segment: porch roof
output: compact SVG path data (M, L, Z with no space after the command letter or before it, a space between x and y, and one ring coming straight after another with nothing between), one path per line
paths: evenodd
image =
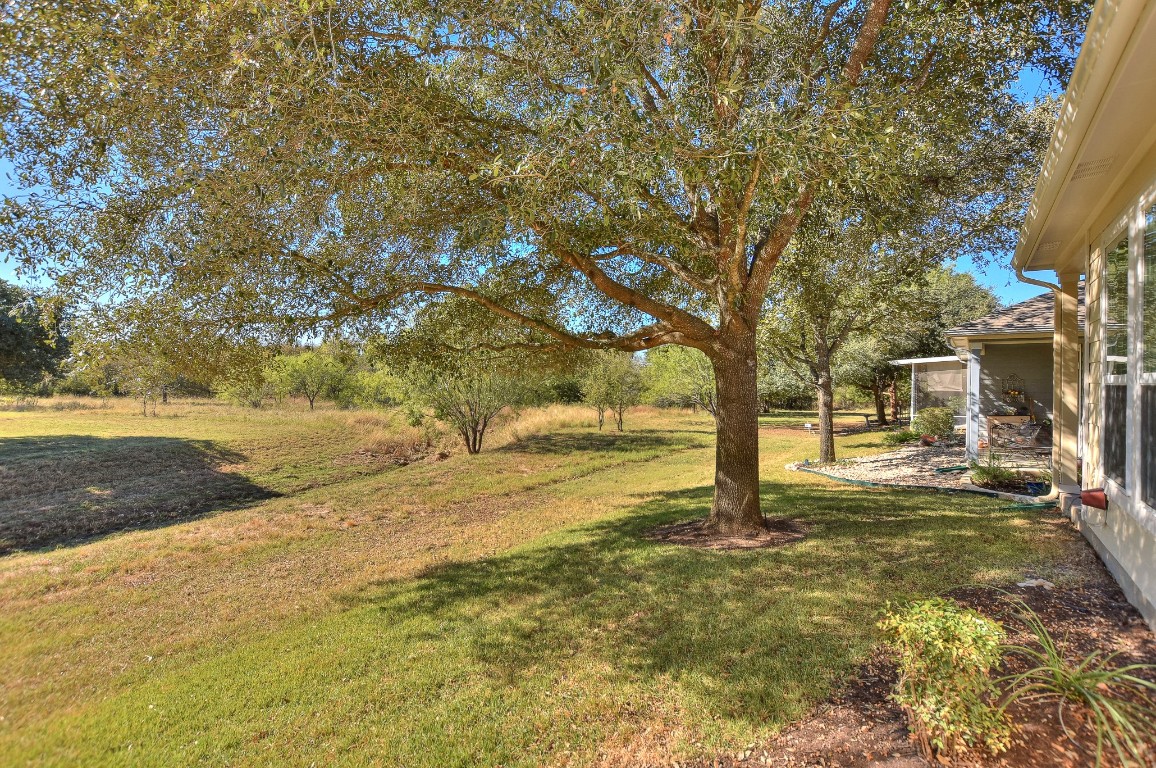
M950 338L982 338L1012 336L1052 336L1054 329L1054 299L1052 294L1047 293L995 311L979 319L951 329L945 334ZM1078 307L1077 324L1082 334L1085 321L1085 306L1084 285L1081 280L1078 291Z

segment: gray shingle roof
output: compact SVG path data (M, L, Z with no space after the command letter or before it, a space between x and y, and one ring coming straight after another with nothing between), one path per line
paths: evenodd
M1053 294L1047 293L995 311L977 320L959 326L948 331L948 337L967 336L1009 335L1030 334L1049 334L1053 332L1054 305ZM1078 290L1078 312L1077 321L1079 329L1083 332L1085 321L1085 305L1084 284L1081 280Z

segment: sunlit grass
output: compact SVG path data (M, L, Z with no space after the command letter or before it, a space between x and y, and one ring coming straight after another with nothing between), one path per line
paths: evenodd
M867 490L786 471L783 464L806 457L814 438L777 430L763 441L764 505L769 515L796 519L811 531L802 542L777 550L714 552L651 543L642 534L661 523L707 514L714 444L710 417L647 411L627 415L627 433L598 432L579 408L526 414L479 456L423 461L403 467L349 464L344 457L408 428L389 414L256 411L193 403L178 418L147 418L119 409L0 413L0 462L28 461L38 439L84 437L92 449L113 438L196 441L231 457L225 471L278 496L204 513L192 519L0 560L0 763L43 765L316 764L439 766L661 762L740 747L798 717L838 685L877 641L874 621L884 602L909 599L979 579L998 583L1064 565L1082 551L1072 534L1033 513L1007 511L985 498ZM874 435L840 438L842 448L856 453L880 449ZM57 451L62 474L86 454Z

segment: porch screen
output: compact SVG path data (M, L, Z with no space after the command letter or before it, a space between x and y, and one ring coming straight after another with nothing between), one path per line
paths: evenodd
M917 365L915 371L915 407L917 412L926 408L937 407L950 407L958 418L966 413L965 385L966 387L965 369L960 363L929 363Z
M1127 408L1127 386L1123 384L1109 384L1104 387L1103 461L1105 475L1124 487L1126 480L1127 448L1126 438L1128 417Z

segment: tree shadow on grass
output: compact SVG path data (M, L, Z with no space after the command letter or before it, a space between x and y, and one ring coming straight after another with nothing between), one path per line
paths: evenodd
M632 453L708 446L709 442L696 437L685 436L680 438L666 431L633 431L567 432L529 435L498 448L498 452L514 452L540 454L567 454L586 451Z
M1020 514L1000 510L984 499L894 491L880 492L766 483L763 494L769 513L805 523L810 529L806 539L777 549L720 552L659 544L644 538L657 525L704 516L712 500L710 486L669 493L641 502L629 516L580 527L560 536L486 560L437 566L412 583L382 586L369 600L380 612L383 627L412 623L414 644L453 642L500 683L515 685L532 670L548 670L564 679L582 679L583 670L597 669L607 684L660 695L672 684L681 698L705 709L703 720L722 718L756 726L793 721L848 674L876 641L874 623L887 600L905 600L973 580L991 568L1021 566L1033 525L1047 525Z
M0 556L19 550L45 549L99 538L115 532L168 525L277 495L229 469L227 465L241 462L245 457L207 441L154 437L51 436L0 439Z

